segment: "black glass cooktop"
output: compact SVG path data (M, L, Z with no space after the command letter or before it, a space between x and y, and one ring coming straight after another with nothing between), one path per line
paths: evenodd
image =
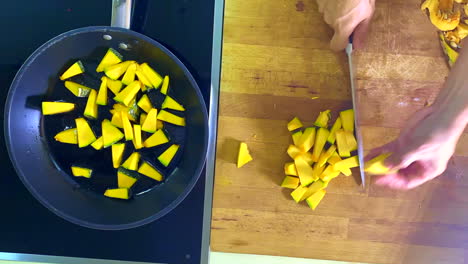
M205 170L192 191L180 205L167 215L157 221L141 227L122 231L99 231L81 227L70 223L52 213L33 198L18 178L8 157L3 136L3 113L1 113L0 146L1 163L0 184L0 207L2 211L0 219L0 252L7 252L76 257L166 263L201 263L202 233L210 230L202 230L205 186ZM46 1L9 1L3 2L0 18L0 35L3 36L0 42L0 99L4 104L11 81L25 59L37 48L52 37L72 29L86 26L110 24L111 8L111 1L100 1L50 0ZM212 59L213 25L215 0L173 0L167 1L135 0L132 24L132 29L161 42L182 60L194 76L203 94L208 107L212 77Z

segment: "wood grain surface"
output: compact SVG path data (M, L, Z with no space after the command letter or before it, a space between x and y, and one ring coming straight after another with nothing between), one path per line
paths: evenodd
M314 212L305 203L296 205L290 196L290 190L279 187L283 177L283 164L290 160L285 152L292 139L285 125L295 115L310 125L320 110L330 109L336 115L338 111L351 107L351 100L346 57L344 53L333 53L328 49L332 31L323 21L314 0L226 0L219 125L212 224L211 249L217 251L288 256L372 263L468 263L468 180L465 176L468 166L468 134L464 134L446 172L440 177L412 191L402 192L377 187L370 178L364 190L359 185L358 176L348 177L341 176L330 183L325 198ZM448 69L439 46L435 30L419 9L420 0L377 0L376 10L366 48L356 55L358 91L364 146L366 151L394 139L412 114L434 100L448 73ZM240 141L247 142L254 160L242 168L236 169L237 150Z

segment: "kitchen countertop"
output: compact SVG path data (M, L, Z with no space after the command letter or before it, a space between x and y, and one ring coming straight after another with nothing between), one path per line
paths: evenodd
M330 109L336 115L338 111L351 107L351 99L345 53L332 53L327 47L333 32L325 25L314 0L246 0L242 1L226 0L225 5L224 39L217 156L212 222L211 249L215 251L379 263L468 263L468 180L463 173L468 167L468 134L463 134L456 151L456 156L450 163L447 172L431 182L411 191L403 192L377 187L370 178L364 190L359 185L358 175L347 177L341 176L331 182L324 200L314 212L305 203L297 204L289 197L290 190L279 187L283 177L283 164L290 160L285 152L291 140L285 124L296 115L310 125L320 110ZM434 28L419 8L420 0L379 0L366 48L356 54L357 80L364 148L368 150L394 139L412 113L432 102L449 73ZM239 140L248 144L254 160L238 170L235 164Z

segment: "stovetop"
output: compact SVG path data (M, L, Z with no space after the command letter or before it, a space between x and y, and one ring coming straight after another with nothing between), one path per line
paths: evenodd
M1 113L0 144L0 155L2 167L0 175L0 206L3 212L0 218L0 259L5 259L3 252L118 260L166 263L205 263L208 248L213 166L209 157L207 166L193 190L184 201L166 216L154 222L138 228L120 231L102 231L85 228L70 223L52 213L33 198L18 178L9 159L3 138L3 113ZM217 90L219 83L221 33L223 0L177 0L165 1L135 0L132 24L132 29L142 33L162 43L184 62L196 80L212 115L217 113ZM96 25L110 25L111 1L100 1L48 0L46 6L44 1L30 1L26 3L15 1L8 1L2 4L2 16L0 16L0 35L4 36L0 44L0 101L5 102L11 81L25 59L37 48L52 37L75 28ZM216 118L210 115L210 131L216 127ZM209 152L214 153L214 136L211 134Z

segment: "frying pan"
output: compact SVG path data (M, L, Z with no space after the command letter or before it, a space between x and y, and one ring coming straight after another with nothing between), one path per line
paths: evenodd
M132 228L148 223L164 216L178 205L192 189L199 177L205 163L208 135L207 110L197 83L182 62L166 48L156 41L142 34L129 30L132 5L130 0L114 0L112 4L112 27L98 26L75 29L55 37L38 48L25 62L16 75L10 88L5 108L5 137L10 158L22 182L37 200L55 214L73 223L89 228L105 230L118 230ZM122 201L93 194L81 188L75 188L65 170L56 164L44 134L44 122L40 109L32 107L28 101L48 93L66 64L70 65L70 61L85 57L99 49L105 50L109 47L116 49L126 58L137 58L140 62L144 61L156 66L156 70L163 74L170 76L173 96L184 104L186 121L186 142L178 164L166 181L151 190L128 201Z

